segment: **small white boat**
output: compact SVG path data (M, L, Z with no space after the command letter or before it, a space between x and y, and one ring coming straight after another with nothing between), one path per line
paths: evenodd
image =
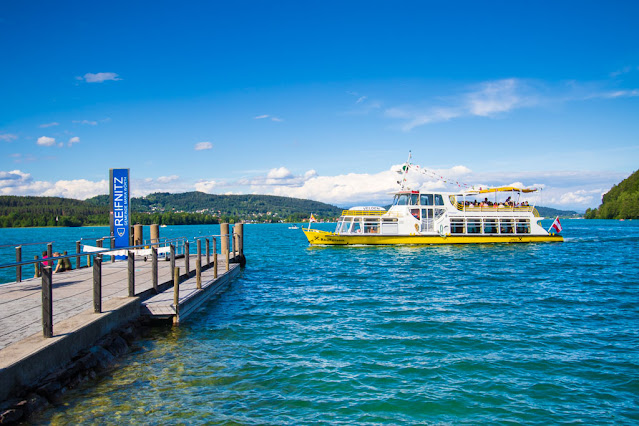
M292 225L287 228L290 229L300 229L299 226L295 225L297 224L292 224Z

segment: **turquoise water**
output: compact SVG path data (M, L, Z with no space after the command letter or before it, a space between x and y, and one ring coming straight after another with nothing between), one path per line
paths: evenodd
M459 246L309 247L300 230L289 230L286 225L245 225L247 267L226 293L178 327L157 327L120 361L119 367L90 385L68 392L62 405L43 413L41 423L144 423L303 424L616 423L639 423L639 281L636 270L639 253L639 222L565 220L564 243ZM218 232L212 227L163 227L163 236Z

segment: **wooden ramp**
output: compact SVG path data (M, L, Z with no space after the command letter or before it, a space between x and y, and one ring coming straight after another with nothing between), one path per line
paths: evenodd
M232 279L240 274L240 265L236 263L231 263L227 272L224 260L217 264L217 279L213 267L201 271L201 289L197 289L197 281L195 273L191 272L191 277L180 282L178 287L179 291L179 301L176 307L174 303L175 290L172 286L141 302L141 315L148 317L160 319L172 318L175 324L182 322L201 305L210 299L217 296L227 288Z

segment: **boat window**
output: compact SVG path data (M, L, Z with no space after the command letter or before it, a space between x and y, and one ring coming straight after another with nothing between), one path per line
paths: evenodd
M418 209L411 209L411 214L415 219L420 220L420 210Z
M432 206L433 204L433 194L422 194L420 197L420 204L423 205L428 206Z
M421 230L422 232L426 232L433 231L434 227L433 213L433 209L431 208L429 209L422 209Z
M410 197L410 205L418 205L419 201L419 194L411 194Z
M340 233L348 233L350 229L352 218L345 218L342 223L342 226L340 230Z
M364 222L364 233L379 233L379 220L377 219L365 219Z
M513 220L514 219L501 219L500 222L500 233L505 234L507 234L514 233Z
M481 219L477 218L469 218L466 223L467 225L467 233L470 234L480 234L481 232Z
M495 219L484 219L484 234L496 234L497 232L497 220Z
M438 208L434 209L435 213L434 219L437 220L439 219L445 214L446 210L444 209L436 209Z
M440 206L444 205L443 198L441 194L435 194L434 197L435 201L435 205L440 205Z
M357 219L355 219L353 223L353 225L351 229L351 233L361 233L362 231L361 220Z
M397 194L394 201L394 205L407 205L409 200L408 195L409 194Z
M518 219L516 225L516 232L519 234L529 234L530 232L530 223L528 219Z
M450 222L451 230L451 234L463 234L464 232L464 219L462 218L451 218Z

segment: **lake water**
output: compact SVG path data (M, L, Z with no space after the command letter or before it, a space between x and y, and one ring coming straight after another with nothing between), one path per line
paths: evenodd
M245 271L218 300L210 302L180 327L158 327L137 343L134 351L121 359L117 368L94 382L66 394L63 404L44 413L38 422L58 424L94 423L109 424L129 423L331 424L586 423L639 423L639 221L564 220L565 243L449 246L309 247L301 231L288 229L288 225L245 225L245 252L248 262ZM55 239L72 251L78 237L99 237L107 234L107 228L0 230L2 244ZM193 236L220 232L215 226L162 227L162 236ZM13 249L4 251L3 262L13 260ZM329 230L334 225L316 225Z

